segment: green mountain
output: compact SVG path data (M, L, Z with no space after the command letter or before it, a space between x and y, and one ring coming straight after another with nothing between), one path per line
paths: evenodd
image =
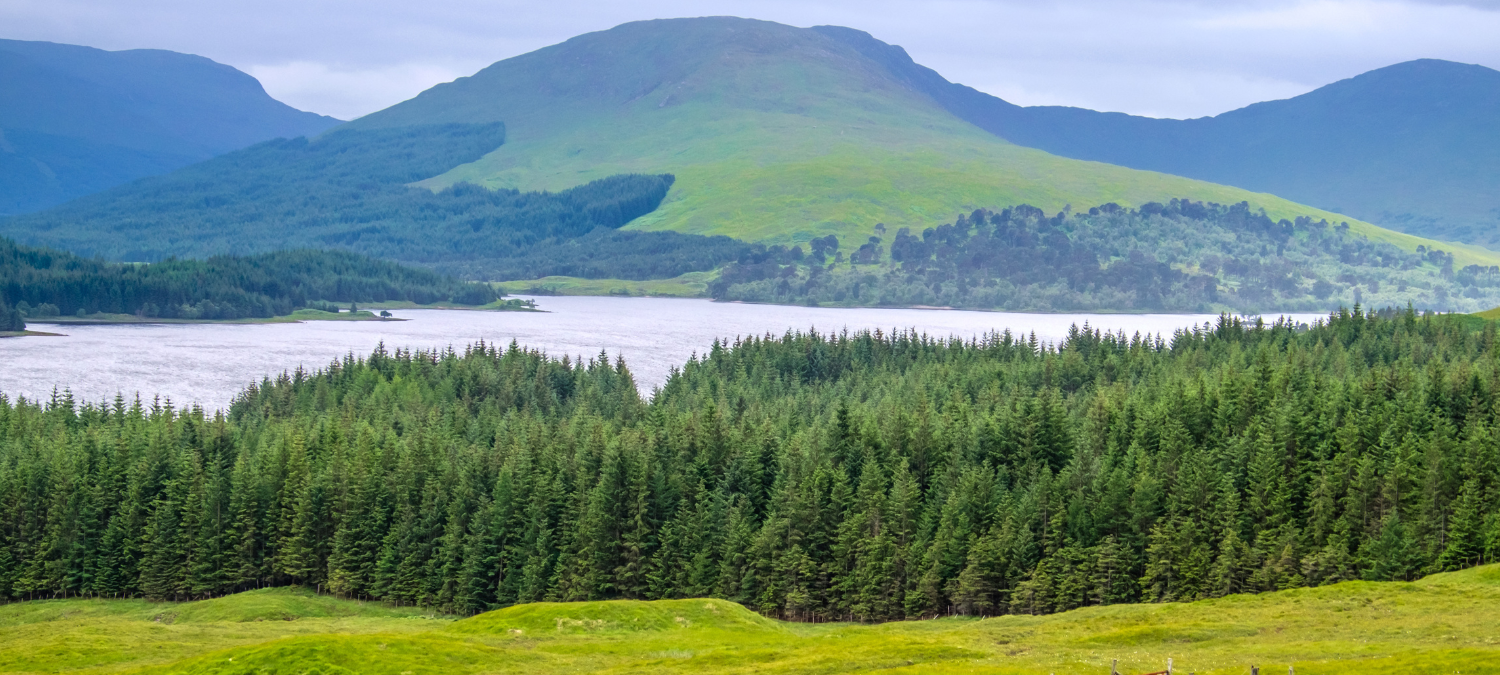
M752 241L792 244L827 235L863 241L876 226L924 228L976 208L1028 203L1050 211L1115 202L1127 206L1182 197L1227 204L1247 201L1277 218L1349 219L1273 196L1163 174L1073 160L1008 143L951 113L939 100L825 29L801 29L763 21L719 17L638 22L583 36L495 64L470 77L434 87L411 100L349 123L349 128L368 129L432 123L504 121L508 143L479 160L422 183L437 189L466 180L492 187L557 190L618 173L672 173L678 180L661 208L628 228L728 235ZM1414 250L1421 241L1351 221L1355 231ZM1492 265L1500 258L1481 251L1473 261Z
M928 96L955 115L1012 142L1063 156L1185 176L1269 193L1420 236L1494 247L1500 244L1500 103L1500 72L1485 67L1428 59L1401 63L1337 82L1292 99L1259 103L1213 117L1186 120L1158 119L1064 107L1021 107L945 79L915 62L899 47L883 43L864 32L838 27L813 28L881 64L889 76Z
M735 239L664 232L620 232L616 229L659 206L674 181L671 175L618 175L554 193L490 190L463 183L437 192L407 185L479 158L505 142L504 124L419 125L386 129L337 129L313 139L278 139L233 152L165 175L143 179L42 212L0 219L0 229L25 242L113 260L152 262L175 256L206 257L224 253L249 254L292 248L333 248L433 267L474 279L533 279L550 275L637 279L668 278L692 271L709 271L752 248Z
M268 139L315 134L339 122L331 118L297 110L271 98L252 76L202 57L159 50L108 51L55 43L0 40L0 187L0 215L33 211L146 176L159 174Z

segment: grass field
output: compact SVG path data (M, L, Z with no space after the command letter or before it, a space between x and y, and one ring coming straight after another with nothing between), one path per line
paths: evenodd
M1500 673L1500 566L1493 565L1407 583L1350 582L1321 588L1175 604L1093 607L1056 615L955 618L870 625L785 623L768 619L720 600L628 601L523 605L462 619L315 595L303 589L268 589L192 603L150 603L138 600L45 600L0 606L0 673L344 674L522 673L530 675L573 673L1008 673L1105 674L1117 658L1122 674L1164 670L1169 657L1178 673L1247 673L1253 664L1269 675L1294 666L1298 674Z

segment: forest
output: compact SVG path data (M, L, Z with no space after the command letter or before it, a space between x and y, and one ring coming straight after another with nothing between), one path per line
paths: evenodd
M386 349L263 380L216 414L157 400L74 401L66 391L41 401L0 399L0 599L83 596L189 599L272 585L303 585L334 594L465 613L542 600L719 597L779 618L871 621L953 614L1045 613L1111 603L1175 601L1327 584L1348 579L1399 580L1500 560L1500 347L1495 326L1468 316L1340 310L1312 326L1223 318L1170 336L1117 335L1076 326L1058 345L1004 332L973 340L936 340L909 332L769 335L716 344L644 398L623 361L558 359L512 344L430 352Z
M500 297L488 284L466 283L428 271L341 251L290 250L245 257L216 255L205 260L170 259L150 264L111 263L53 250L21 246L0 237L0 330L24 330L23 326L7 328L4 319L44 318L57 315L130 314L153 318L225 320L282 316L304 307L322 308L324 304L400 300L422 303L449 302L482 306Z
M0 219L0 231L21 241L119 261L153 262L173 257L203 258L227 253L250 254L295 248L336 249L433 268L488 281L562 274L600 278L667 278L691 271L708 271L739 257L746 245L725 237L616 231L623 225L658 208L674 181L672 175L617 175L555 193L485 188L464 182L439 191L410 185L477 159L504 143L503 124L442 124L378 130L341 130L313 139L276 139L159 177L145 179L38 214Z
M560 237L531 245L506 256L432 265L434 269L460 278L501 281L538 279L549 276L566 276L593 279L616 279L639 280L672 278L689 272L707 271L745 258L766 247L747 243L725 236L705 236L666 231L644 232L599 228L582 236L570 238Z
M1479 311L1500 304L1500 268L1471 266L1455 269L1451 253L1421 247L1414 253L1351 233L1347 225L1302 219L1274 221L1243 203L1228 206L1182 199L1127 209L1112 204L1050 216L1027 204L995 211L981 209L915 235L904 227L890 236L880 224L865 242L842 242L830 237L812 240L809 252L783 247L730 264L709 290L715 299L761 302L953 307L1021 311L1135 311L1190 312L1330 311L1342 306L1414 306L1443 311Z

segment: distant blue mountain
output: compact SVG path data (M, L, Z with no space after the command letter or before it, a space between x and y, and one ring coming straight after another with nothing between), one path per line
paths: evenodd
M1022 107L948 80L915 62L901 49L849 28L827 26L814 29L854 47L964 120L1011 141L1064 156L1190 177L1273 194L1421 236L1500 248L1500 70L1427 58L1381 68L1290 99L1260 103L1213 117L1186 120L1158 119L1064 107Z
M255 78L233 68L202 57L159 50L109 51L56 43L0 40L0 215L38 210L142 177L159 174L268 139L316 134L340 122L332 118L297 110L270 97Z

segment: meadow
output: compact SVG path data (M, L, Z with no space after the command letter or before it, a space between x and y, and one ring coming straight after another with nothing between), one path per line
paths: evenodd
M26 601L0 607L0 672L243 674L290 674L567 673L1013 673L1104 674L1117 659L1120 674L1162 671L1170 657L1179 673L1247 673L1253 664L1264 672L1335 673L1500 673L1500 638L1493 619L1500 611L1500 564L1408 582L1346 582L1323 587L1191 602L1090 607L1046 616L955 617L878 624L782 622L768 619L728 601L705 599L524 604L465 618L319 595L301 587L270 588L188 603L87 599Z

